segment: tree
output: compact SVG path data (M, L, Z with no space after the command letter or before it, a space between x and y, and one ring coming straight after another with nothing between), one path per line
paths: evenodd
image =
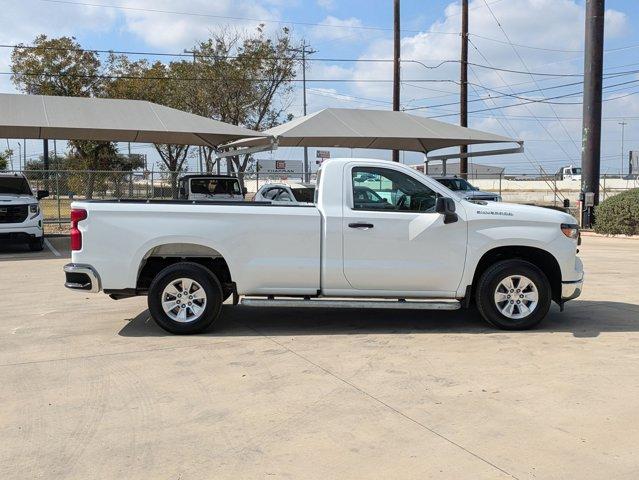
M242 125L255 130L268 129L292 117L283 114L290 105L292 86L300 60L299 48L293 47L289 30L285 27L272 39L265 36L262 24L254 34L243 38L236 34L224 32L197 45L194 49L196 59L193 66L196 74L207 81L198 82L191 96L193 112L236 125ZM240 173L246 171L250 157L245 155L241 157L231 157L226 160L229 171ZM212 158L214 152L212 148L205 148L205 155L208 169L212 169L214 162Z
M107 83L100 58L95 52L82 50L81 45L72 37L49 38L45 35L38 35L32 45L19 44L13 49L11 57L12 81L19 90L29 94L92 97L104 96ZM105 142L70 140L69 144L74 155L78 157L88 170L109 169L110 154L114 156L118 151L115 142ZM94 175L90 173L86 186L86 197L92 199L94 183Z
M160 62L150 63L145 59L134 61L123 55L113 55L109 56L109 68L115 78L108 86L106 90L108 97L144 100L191 112L192 108L185 100L186 96L184 84L192 73L192 68L188 62L172 62L167 65ZM154 146L159 155L164 167L169 173L173 197L177 199L178 193L177 186L179 173L184 170L184 165L188 157L190 147L186 145L164 144L155 144Z
M113 75L121 77L106 87L110 97L143 99L229 123L259 130L269 128L288 118L284 113L290 104L291 82L295 77L299 59L298 49L293 48L288 29L284 29L273 39L266 37L261 25L254 34L247 36L225 31L194 46L194 59L175 61L165 64L158 62L151 64L146 60L130 61L127 57L112 55L109 60L109 68ZM167 171L179 172L188 156L190 149L173 145L155 145ZM249 163L249 156L227 158L228 171L240 173L245 171ZM207 168L210 172L215 164L213 147L205 147L204 151Z
M7 149L3 152L0 152L0 170L7 170L10 161L13 155L13 150L11 149Z

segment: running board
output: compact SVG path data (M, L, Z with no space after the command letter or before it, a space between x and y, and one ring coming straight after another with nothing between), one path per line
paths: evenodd
M269 299L245 297L240 300L240 305L255 307L279 307L302 308L308 307L321 308L350 308L405 309L438 310L455 310L460 309L461 305L459 301L455 300L377 300L373 301L367 300L344 300L322 299Z

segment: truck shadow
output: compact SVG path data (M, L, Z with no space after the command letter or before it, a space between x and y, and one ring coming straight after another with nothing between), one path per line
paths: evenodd
M253 336L257 335L272 336L386 334L434 334L441 333L498 334L503 332L487 325L475 309L461 310L452 312L432 311L373 309L354 310L350 309L314 308L299 309L285 308L262 308L225 305L220 317L210 329L200 336ZM533 332L570 332L576 337L595 337L604 332L639 332L639 305L630 303L599 301L574 301L569 303L562 314L554 304L546 320ZM146 309L131 320L120 330L119 335L129 337L166 336L171 335L158 327ZM527 332L508 332L512 334L524 334Z

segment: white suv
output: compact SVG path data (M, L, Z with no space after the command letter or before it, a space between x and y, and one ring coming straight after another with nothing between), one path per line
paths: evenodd
M0 241L21 241L27 243L32 251L40 251L44 248L43 219L38 200L48 196L49 192L45 190L38 190L34 195L25 176L21 174L6 174L0 174Z

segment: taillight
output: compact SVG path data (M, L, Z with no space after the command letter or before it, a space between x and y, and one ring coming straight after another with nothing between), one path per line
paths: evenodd
M71 244L71 250L76 251L81 250L82 246L82 236L81 232L78 228L78 222L87 218L87 211L83 209L72 209L70 214L71 224L70 236Z

